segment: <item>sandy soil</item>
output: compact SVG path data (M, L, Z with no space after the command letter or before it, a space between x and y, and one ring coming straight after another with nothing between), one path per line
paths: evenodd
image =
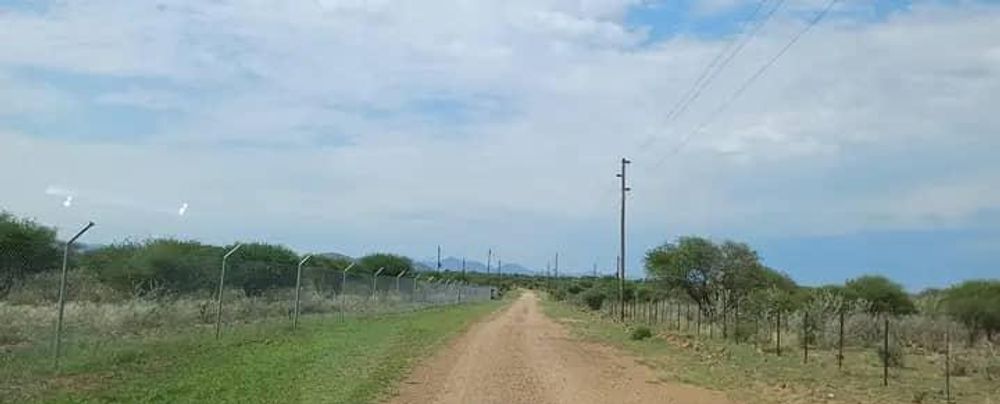
M564 327L545 315L539 306L537 295L528 291L507 309L474 326L446 348L417 367L399 389L399 393L389 403L504 403L658 403L713 404L731 403L720 393L686 385L663 381L653 370L637 363L625 354L605 346L582 342L570 337Z

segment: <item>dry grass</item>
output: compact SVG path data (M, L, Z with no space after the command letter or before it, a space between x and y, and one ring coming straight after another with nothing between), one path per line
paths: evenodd
M810 348L809 363L803 363L803 351L794 325L802 325L790 320L789 329L782 334L783 355L777 356L766 329L743 345L722 340L719 327L714 330L715 339L709 339L707 329L699 336L686 332L683 320L681 330L662 324L653 327L658 338L641 341L632 341L623 327L603 316L561 303L550 302L546 304L548 312L560 319L573 319L566 324L582 337L623 347L637 355L641 361L657 368L669 379L725 391L740 402L765 403L944 403L944 357L942 352L915 345L916 338L894 337L890 352L897 348L901 365L890 369L888 387L882 387L882 369L876 341L881 337L876 323L860 317L845 321L845 329L849 329L852 343L845 351L844 369L837 369L837 351L826 341ZM1000 395L1000 379L994 370L1000 367L1000 353L995 346L984 344L967 347L960 341L954 341L952 362L952 400L961 403L994 403ZM914 317L900 320L896 331L925 337L937 332L933 321ZM912 327L921 327L917 333Z

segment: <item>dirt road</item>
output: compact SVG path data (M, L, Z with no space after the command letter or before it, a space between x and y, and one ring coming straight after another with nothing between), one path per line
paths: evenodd
M688 404L711 403L729 403L722 394L690 386L660 380L655 371L636 363L627 356L610 348L573 339L562 326L542 313L535 293L527 292L506 310L475 326L445 349L418 367L401 386L399 393L390 403L504 403L683 403Z

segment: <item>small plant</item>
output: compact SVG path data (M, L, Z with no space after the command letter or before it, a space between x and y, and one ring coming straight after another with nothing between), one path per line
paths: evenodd
M887 353L881 346L877 350L878 356L880 363L884 363L887 354L888 365L889 367L898 368L902 368L904 365L904 351L899 347L890 345Z
M649 327L640 326L633 329L630 334L630 338L633 340L643 340L652 337L652 332Z

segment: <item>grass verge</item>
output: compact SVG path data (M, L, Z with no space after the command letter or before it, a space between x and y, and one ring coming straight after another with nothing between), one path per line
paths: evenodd
M566 303L547 300L542 303L546 313L567 326L576 336L589 341L609 344L636 355L639 361L658 370L666 380L681 382L722 391L737 402L762 403L945 403L943 364L939 358L916 356L907 358L905 367L890 369L889 387L882 387L882 368L874 350L845 350L844 369L837 369L836 352L824 351L812 352L809 363L803 363L801 348L788 347L785 355L779 357L751 344L733 344L654 326L655 339L633 340L628 329L606 318ZM1000 401L1000 381L992 381L980 374L952 378L952 402L994 404Z
M503 302L487 302L363 318L349 318L342 323L337 316L316 316L303 318L298 330L292 331L287 322L269 321L227 329L220 341L215 341L211 329L195 329L188 333L119 341L95 346L68 355L58 375L51 370L51 358L42 350L0 355L0 402L191 402L236 403L313 402L362 403L379 399L420 358L476 320L497 309Z

